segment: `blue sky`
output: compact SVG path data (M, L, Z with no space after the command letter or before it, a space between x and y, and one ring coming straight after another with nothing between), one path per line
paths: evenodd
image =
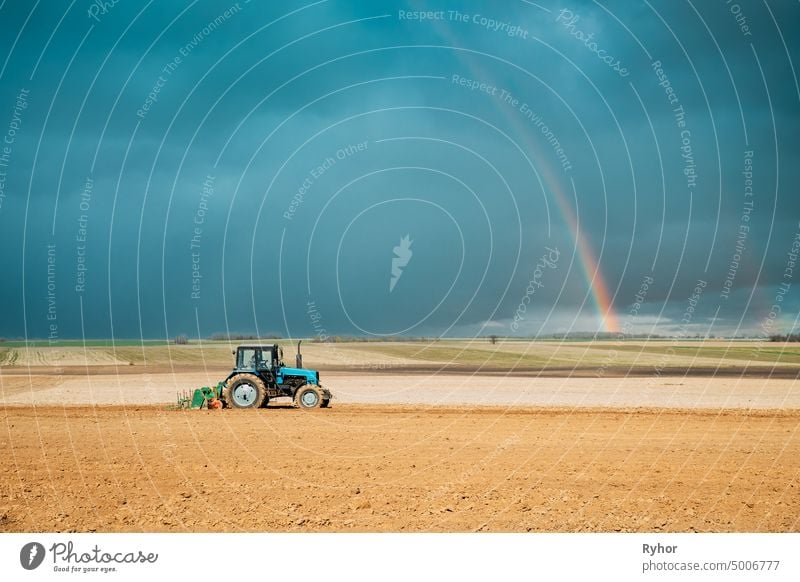
M797 193L800 116L798 4L786 2L279 2L96 3L80 0L64 6L9 0L0 5L0 242L6 278L0 287L0 336L39 338L204 336L226 331L284 335L530 335L597 330L687 335L757 334L796 330L800 288L793 262L800 211Z

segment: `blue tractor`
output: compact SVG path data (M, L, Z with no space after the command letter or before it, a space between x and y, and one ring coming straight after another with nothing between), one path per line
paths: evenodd
M297 344L296 367L286 367L283 361L283 349L277 345L246 344L238 346L234 353L236 357L235 366L222 385L221 400L226 407L243 409L265 407L272 398L290 397L296 406L303 409L328 408L332 397L330 391L320 385L319 371L303 369L299 342Z

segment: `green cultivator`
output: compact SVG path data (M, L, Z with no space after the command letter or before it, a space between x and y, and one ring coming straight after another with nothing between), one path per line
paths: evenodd
M321 386L319 372L303 368L299 341L295 367L287 367L283 361L283 350L277 345L241 345L233 353L236 357L235 367L225 380L214 387L203 387L194 390L192 394L184 393L178 395L178 408L198 409L241 408L256 408L265 407L271 398L291 398L296 406L303 409L326 408L330 406L332 395L328 389Z
M191 396L186 392L178 393L178 408L197 409L217 409L222 407L221 398L225 384L221 382L214 387L202 387L194 390Z

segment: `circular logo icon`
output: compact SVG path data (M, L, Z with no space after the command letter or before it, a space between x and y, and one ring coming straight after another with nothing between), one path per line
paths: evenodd
M27 570L33 570L40 566L45 557L45 549L43 545L37 542L30 542L23 546L20 552L20 562L23 568Z

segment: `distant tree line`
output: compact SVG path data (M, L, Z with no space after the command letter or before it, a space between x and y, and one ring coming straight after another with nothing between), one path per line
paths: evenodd
M560 334L553 334L530 339L589 339L608 340L631 339L664 339L670 337L657 334L648 333L634 334L627 334L611 332L581 332L571 332ZM696 335L695 338L700 338L700 335Z
M409 341L427 342L432 341L432 338L423 337L401 336L314 336L310 341L314 343L339 343L362 342L405 342Z
M794 334L787 334L783 335L779 334L772 335L768 338L772 342L800 342L800 334L796 333Z
M216 341L235 341L250 340L273 339L271 340L279 339L283 339L281 335L275 334L259 335L255 334L233 333L214 333L208 337L209 340Z

